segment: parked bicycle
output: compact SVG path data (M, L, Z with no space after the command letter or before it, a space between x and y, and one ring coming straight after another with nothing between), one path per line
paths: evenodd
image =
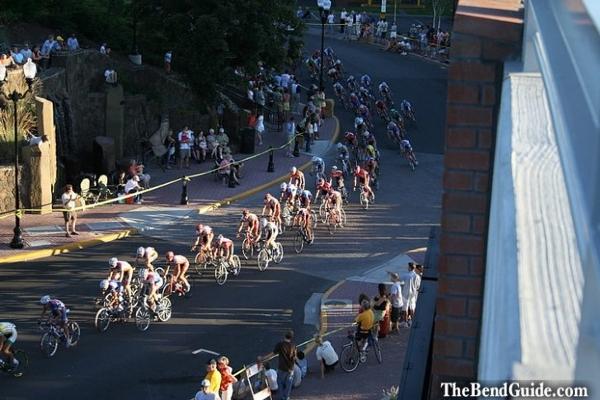
M59 343L67 347L67 338L64 330L53 322L47 320L45 321L39 321L40 328L43 333L40 342L40 347L43 354L49 358L55 355L58 349ZM70 333L69 346L74 346L78 343L80 336L80 328L76 321L68 321L67 325Z
M381 365L382 361L382 355L380 346L376 335L371 332L367 340L367 346L363 346L361 347L356 337L356 332L352 330L348 332L349 342L343 345L340 357L341 365L342 369L346 372L353 372L361 363L365 363L367 360L367 356L370 348L372 348L377 360Z

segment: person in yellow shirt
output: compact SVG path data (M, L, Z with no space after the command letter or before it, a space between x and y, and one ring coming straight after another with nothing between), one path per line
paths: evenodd
M207 363L207 373L205 379L209 381L210 385L207 393L213 393L218 395L219 393L221 382L221 375L217 368L217 364L216 360L212 359Z
M373 328L375 319L373 311L372 311L370 302L367 300L363 300L361 303L362 312L358 314L355 320L357 327L356 338L360 345L362 341L363 345L359 347L363 350L366 349L368 342L367 340L370 336L371 329Z

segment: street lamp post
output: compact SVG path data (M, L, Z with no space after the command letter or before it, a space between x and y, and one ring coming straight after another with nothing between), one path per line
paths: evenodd
M15 174L15 223L13 240L10 243L10 247L14 249L21 249L24 247L20 222L20 215L19 211L20 207L19 179L18 168L19 163L18 140L18 124L17 103L23 99L31 91L31 87L37 71L36 65L29 58L22 68L28 87L28 88L23 94L15 90L7 95L0 91L0 96L13 103L14 133L14 143L15 159L14 164ZM6 82L8 74L5 66L0 65L0 89Z
M321 41L320 65L319 88L320 92L324 90L323 81L323 64L324 42L324 29L327 18L328 13L331 7L331 0L318 0L317 4L319 8L321 19L322 24Z

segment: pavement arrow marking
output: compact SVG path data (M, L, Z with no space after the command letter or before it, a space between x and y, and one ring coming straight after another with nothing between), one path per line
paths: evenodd
M217 356L221 354L210 350L200 348L200 349L195 350L191 353L195 355L202 353L206 353Z

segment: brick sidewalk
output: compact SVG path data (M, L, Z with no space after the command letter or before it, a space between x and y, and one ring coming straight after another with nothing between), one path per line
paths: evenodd
M101 238L109 234L131 230L129 226L118 217L122 213L134 210L140 205L115 204L89 209L79 213L77 226L80 236L65 237L63 215L58 212L44 215L26 214L21 219L25 249L15 250L8 247L13 235L14 217L0 219L0 262L4 258L21 254L25 256L29 250L55 249L59 252L73 250L94 239ZM274 155L275 172L271 173L267 172L268 154L247 161L241 171L242 175L241 184L233 189L220 182L216 182L212 174L193 179L188 185L189 204L185 206L180 205L182 186L180 182L165 187L144 195L144 206L188 208L192 210L220 202L233 196L243 196L252 189L286 175L292 166L300 166L310 161L310 155L304 154L291 158L285 156L285 150L275 150ZM193 163L189 169L173 169L163 172L159 169L147 171L152 175L151 183L155 186L184 176L210 170L213 164L212 159L200 164ZM269 146L278 147L287 141L283 133L270 128L265 136L263 147L256 147L256 153L266 150ZM340 128L336 118L327 118L323 123L321 130L321 139L331 140ZM240 160L251 155L236 154L233 159Z

